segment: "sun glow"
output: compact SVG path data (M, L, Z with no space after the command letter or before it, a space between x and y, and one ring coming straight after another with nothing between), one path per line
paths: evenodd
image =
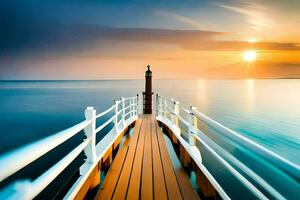
M252 37L250 38L249 39L248 37L247 42L251 43L255 43L259 41L259 39Z
M256 51L254 50L247 50L249 51L245 51L243 55L244 60L247 62L252 62L256 60Z

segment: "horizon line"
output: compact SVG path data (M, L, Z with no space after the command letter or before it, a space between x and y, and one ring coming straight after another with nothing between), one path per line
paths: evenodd
M0 79L0 82L19 82L42 81L40 82L45 81L45 82L49 81L132 81L145 80L143 79ZM213 80L238 80L257 79L300 79L300 77L272 77L268 78L266 77L264 78L260 77L256 77L238 78L210 78L201 77L197 78L156 78L152 80L196 80L200 79Z

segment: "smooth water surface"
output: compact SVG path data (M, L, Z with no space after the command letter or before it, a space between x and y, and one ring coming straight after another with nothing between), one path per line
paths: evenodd
M173 98L179 101L183 107L195 106L202 112L219 122L293 162L300 166L300 80L296 79L260 80L154 80L154 92L166 97ZM47 136L69 127L83 120L85 107L94 106L100 112L112 105L114 98L133 96L143 91L144 80L121 80L119 81L4 81L0 82L0 111L1 115L0 128L0 154L4 152ZM292 191L299 187L299 182L290 181ZM230 145L221 142L222 135L216 136L220 146ZM238 156L237 151L226 150ZM258 168L257 173L264 170ZM241 156L241 160L246 158Z
M181 102L184 107L195 106L203 113L215 120L228 127L258 142L264 146L300 165L300 80L296 79L254 80L250 79L246 80L204 80L188 80L174 81L166 80L157 82L156 87L160 94L167 97L172 97Z

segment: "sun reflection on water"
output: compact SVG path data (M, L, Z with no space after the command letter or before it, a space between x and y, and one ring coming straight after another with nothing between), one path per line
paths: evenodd
M255 104L255 80L253 79L247 79L245 80L246 86L246 91L245 89L246 95L246 101L245 99L246 106L248 111L253 111Z

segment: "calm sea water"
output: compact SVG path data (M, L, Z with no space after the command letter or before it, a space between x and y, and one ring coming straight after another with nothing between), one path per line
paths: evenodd
M215 120L253 140L276 153L299 165L300 163L300 80L296 79L290 80L286 79L270 80L154 80L154 92L166 97L175 98L186 108L190 105L196 106L199 110ZM6 81L0 82L0 111L1 115L0 128L0 154L12 149L47 136L80 122L84 119L84 110L86 106L93 106L100 111L105 109L112 105L114 99L124 96L132 96L143 91L144 84L143 80L132 80L128 81ZM287 185L290 189L285 192L289 198L295 198L299 193L295 190L300 189L299 180L287 179L285 173L280 173L271 179L270 176L265 178L273 182L276 189L283 186L278 183L284 177L289 181ZM219 139L214 140L225 147L229 147L232 141L221 140L222 135L216 135ZM258 168L256 173L266 173L262 168ZM272 168L265 164L264 169ZM233 148L227 150L233 154ZM277 173L275 167L272 172Z

